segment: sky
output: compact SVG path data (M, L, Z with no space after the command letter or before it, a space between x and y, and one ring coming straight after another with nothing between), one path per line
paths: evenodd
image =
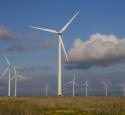
M11 63L15 65L19 66L23 68L22 70L18 70L18 73L24 76L31 78L31 80L20 80L18 84L19 88L18 95L44 95L43 89L45 82L50 83L50 95L57 95L57 64L58 38L56 35L38 30L28 27L31 26L35 26L52 29L59 30L63 27L76 12L80 12L75 19L63 34L63 40L71 63L66 63L64 54L62 54L63 71L62 75L63 79L63 92L66 96L71 94L71 86L65 86L64 84L72 79L75 73L77 82L83 84L87 78L90 84L90 95L103 95L103 81L108 82L111 91L111 95L122 95L120 84L124 84L125 77L125 51L124 53L125 45L125 6L125 1L123 0L68 0L52 0L54 1L46 0L20 0L0 0L0 70L1 74L7 66L7 64L4 58L4 54L6 54ZM7 75L0 80L0 89L1 95L7 95ZM84 95L84 87L78 87L77 95ZM13 90L13 82L12 84L12 92Z

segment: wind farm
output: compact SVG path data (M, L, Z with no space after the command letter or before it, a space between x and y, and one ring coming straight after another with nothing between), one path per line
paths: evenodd
M125 70L124 72L125 64L125 22L124 24L125 16L125 1L117 0L104 1L96 0L92 1L88 0L86 1L80 0L74 1L68 0L58 1L60 0L47 1L32 1L14 1L16 0L11 1L1 0L0 7L0 60L0 115L125 115Z

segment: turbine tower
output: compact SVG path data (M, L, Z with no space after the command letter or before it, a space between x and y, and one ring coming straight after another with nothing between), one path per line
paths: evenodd
M48 84L46 82L45 87L45 93L47 97L48 95Z
M105 96L108 96L108 84L105 82L103 82L104 86L105 94Z
M33 26L29 26L32 28L38 29L44 31L56 34L58 35L58 96L62 96L62 69L61 56L62 52L61 54L61 47L63 50L65 55L68 62L69 62L69 60L66 52L65 49L62 37L62 34L67 28L70 24L75 18L79 13L78 11L68 22L69 23L65 23L67 24L59 31L54 30L50 29L41 28Z
M8 59L6 55L4 55L5 61L6 59L7 66L3 73L2 72L1 78L5 76L4 75L8 72L8 96L10 96L11 88L11 72L12 66Z
M85 85L85 95L88 96L88 90L89 84L88 86L88 81L87 79L83 85L84 87Z

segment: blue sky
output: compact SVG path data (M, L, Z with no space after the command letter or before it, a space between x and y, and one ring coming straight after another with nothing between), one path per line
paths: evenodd
M46 0L23 0L19 1L15 0L0 0L0 27L3 27L11 33L18 33L19 40L14 41L12 40L8 40L0 39L0 49L5 49L14 45L23 45L27 46L31 48L30 45L34 45L36 46L34 50L26 51L10 51L7 55L10 60L13 64L25 67L33 67L38 70L26 71L22 74L31 77L36 80L34 88L38 85L41 85L43 81L51 82L54 84L57 77L57 36L52 34L33 29L28 27L28 26L32 25L46 28L50 28L60 30L71 17L78 11L80 11L79 15L76 18L66 31L64 32L63 37L66 49L69 50L72 46L76 38L78 38L83 41L88 40L91 35L99 33L109 36L108 35L112 34L120 39L125 39L125 31L124 33L125 27L125 1L123 0L73 0L52 0L54 1ZM63 81L67 81L72 79L73 73L78 73L78 80L82 80L84 81L87 77L92 82L96 83L96 80L109 80L112 82L118 81L117 84L124 81L125 71L124 73L125 62L121 63L113 64L105 67L99 66L98 67L94 66L88 69L77 69L69 70L63 69ZM3 55L4 51L1 51L0 56L0 71L3 71L6 65ZM37 47L42 44L44 47ZM119 73L116 77L115 73ZM106 77L109 76L111 77Z

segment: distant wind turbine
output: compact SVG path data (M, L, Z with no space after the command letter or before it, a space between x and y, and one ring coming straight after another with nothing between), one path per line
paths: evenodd
M7 63L7 66L3 73L2 72L1 78L5 76L5 75L8 71L8 96L10 96L11 84L11 72L13 64L12 66L8 59L6 55L4 55L4 57Z
M29 26L32 28L38 29L44 31L56 34L58 35L58 96L62 96L62 71L61 56L61 47L63 50L65 55L68 62L69 62L69 60L65 49L62 37L62 34L67 28L70 24L75 18L79 13L78 11L68 22L69 23L65 23L67 24L59 31L54 30L50 29L41 28L33 26Z
M105 93L105 96L108 96L108 83L104 82L103 81Z
M17 67L13 66L14 71L14 75L13 75L12 79L14 79L15 83L15 89L14 96L17 96L17 80L20 79L29 79L25 77L23 77L17 74L16 68Z
M45 87L45 93L47 97L48 95L48 84L46 82Z
M74 98L75 94L75 85L78 85L77 81L76 83L76 78L74 74L73 80L68 82L68 83L65 84L67 85L72 84L72 95Z
M88 96L88 90L89 84L88 86L88 81L87 79L83 85L84 87L85 85L85 95Z
M48 88L50 87L48 83L44 83L46 84L44 86L45 96L48 96Z
M123 96L125 96L125 84L120 84L121 88L122 86L123 92Z

